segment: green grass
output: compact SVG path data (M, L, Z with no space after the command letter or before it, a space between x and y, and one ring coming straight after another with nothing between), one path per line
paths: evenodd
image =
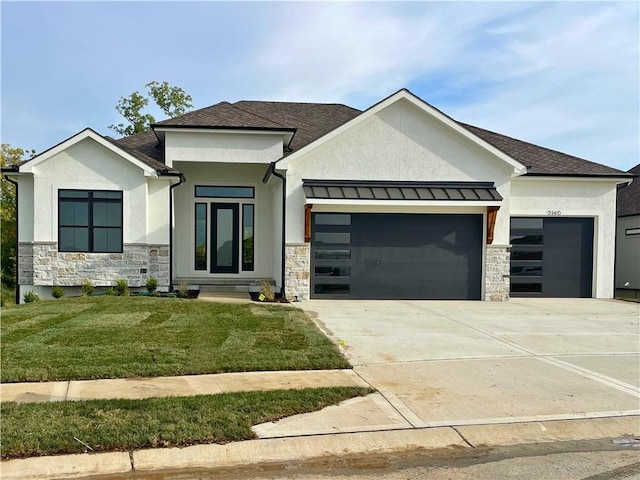
M3 308L1 322L1 382L10 382L160 376L247 371L348 368L349 364L340 354L334 344L323 335L301 310L275 305L245 304L228 304L170 298L102 296L61 299Z
M3 283L0 287L0 294L2 307L16 304L15 303L15 289L9 289Z
M75 437L90 446L93 451L116 451L158 447L181 446L208 443L224 443L255 438L250 426L296 414L314 411L350 398L371 393L370 389L355 387L335 387L312 389L232 393L189 397L157 398L138 400L98 400L73 402L35 403L3 402L0 407L2 419L2 457L7 458L84 452L85 448Z

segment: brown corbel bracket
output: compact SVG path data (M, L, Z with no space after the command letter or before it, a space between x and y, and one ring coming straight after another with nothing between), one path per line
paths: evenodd
M313 205L311 204L305 204L304 221L304 242L308 244L311 240L311 212Z
M487 209L487 245L493 244L494 236L495 224L498 210L501 207L497 206L488 206Z

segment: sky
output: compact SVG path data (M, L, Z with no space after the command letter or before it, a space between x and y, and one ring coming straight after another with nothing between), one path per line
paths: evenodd
M272 2L130 2L30 2L2 0L0 4L1 30L0 138L5 144L41 152L88 126L103 134L118 136L107 127L123 121L115 109L119 98L144 89L151 80L167 81L191 94L196 109L223 101L270 100L343 103L363 110L403 87L457 120L624 170L640 163L640 9L638 2ZM162 113L151 109L157 120L163 119Z

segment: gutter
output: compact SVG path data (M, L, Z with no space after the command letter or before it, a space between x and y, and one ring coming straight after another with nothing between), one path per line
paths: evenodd
M281 259L281 297L285 299L285 259L286 251L285 253L286 223L286 177L276 171L275 166L275 162L271 162L269 170L265 174L263 181L266 183L272 174L282 180L282 226Z
M166 169L159 172L162 176L175 176L179 177L179 182L172 185L170 187L169 201L170 217L169 254L169 292L173 291L173 248L174 220L173 197L173 189L182 185L186 182L185 176L181 173L176 173L170 172Z
M19 203L18 186L18 182L11 179L5 174L3 179L15 186L16 210L16 232L15 253L16 257L15 266L15 302L17 306L20 302L19 274ZM3 172L10 171L7 169L3 169ZM13 171L18 171L18 168L14 168Z

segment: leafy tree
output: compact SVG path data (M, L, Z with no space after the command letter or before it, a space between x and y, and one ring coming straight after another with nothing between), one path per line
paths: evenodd
M192 103L192 97L179 87L170 86L168 82L153 81L145 85L148 91L148 96L144 96L137 91L126 97L121 97L115 109L131 124L127 125L121 123L117 125L110 125L109 128L121 135L128 136L149 130L151 124L155 123L155 119L150 113L143 113L143 109L148 105L150 99L170 118L181 115L188 112L193 107Z
M3 285L9 288L15 288L16 249L16 236L17 232L16 209L16 195L15 186L9 182L4 180L4 175L2 175L0 198L0 221L1 265L2 272L1 279ZM21 163L26 154L31 157L35 156L35 150L25 152L22 148L12 147L8 144L2 143L0 151L0 167L6 167Z

